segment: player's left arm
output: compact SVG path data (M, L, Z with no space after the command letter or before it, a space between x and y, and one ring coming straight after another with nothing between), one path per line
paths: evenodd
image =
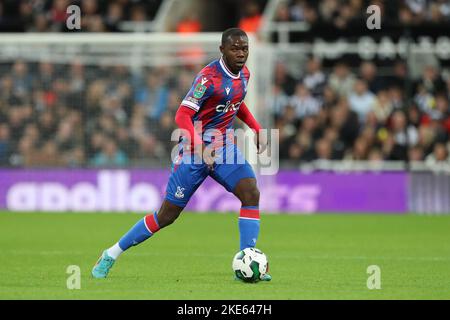
M258 154L262 153L267 147L267 137L259 132L262 128L258 122L248 108L245 103L246 102L242 102L239 108L237 115L237 117L245 123L250 128L255 132L255 143L256 145L258 150Z

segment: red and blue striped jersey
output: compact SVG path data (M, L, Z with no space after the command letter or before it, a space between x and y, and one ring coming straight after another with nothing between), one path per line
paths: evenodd
M201 133L204 141L210 141L210 136L207 130L218 130L225 136L226 130L232 128L233 122L245 97L250 76L248 68L244 66L237 76L229 70L222 58L221 58L210 63L199 72L194 81L190 90L180 105L197 111L193 118L193 122L201 121L202 128ZM196 130L200 135L200 131L196 125Z

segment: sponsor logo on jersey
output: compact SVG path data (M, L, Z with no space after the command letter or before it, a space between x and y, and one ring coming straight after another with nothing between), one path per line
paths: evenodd
M221 112L225 113L229 111L235 111L239 110L240 104L241 106L242 101L235 103L231 103L231 101L227 101L225 105L217 105L216 108L216 112Z
M231 88L227 87L225 88L227 95L229 95L230 89Z
M185 99L197 105L199 104L199 103L198 99L194 98L190 96Z

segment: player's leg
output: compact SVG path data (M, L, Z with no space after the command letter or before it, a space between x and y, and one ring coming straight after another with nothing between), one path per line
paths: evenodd
M111 247L104 251L92 270L93 277L98 278L105 278L120 255L131 247L137 245L151 237L155 233L173 222L179 215L184 208L175 205L166 200L165 200L158 211L146 216L138 221L120 240Z
M227 146L227 153L232 151L234 160L232 164L225 163L216 165L213 172L209 175L225 187L227 191L232 192L241 202L241 207L239 216L240 250L250 247L255 247L259 234L260 228L259 201L260 193L257 184L256 177L252 168L248 162L244 158L236 146ZM259 278L263 281L271 281L272 277L267 273Z
M109 272L114 263L120 255L131 247L139 244L151 237L155 233L174 222L178 217L194 192L207 176L208 170L204 164L180 163L172 166L172 172L167 186L165 198L161 207L158 211L146 216L138 221L119 241L110 248L104 251L94 267L91 274L96 278L105 278Z
M260 195L255 178L242 178L237 183L233 191L236 196L241 202L241 207L239 217L240 245L240 249L242 250L248 247L255 247L259 235L260 227L259 204L259 197Z
M115 259L117 259L122 252L146 240L161 229L172 223L180 214L184 207L176 205L165 199L158 211L148 215L138 221L115 245L107 250L108 255Z
M255 178L243 178L238 181L233 192L241 202L242 206L241 207L239 219L240 245L241 250L248 247L255 247L259 235L260 227L259 204L259 199L260 195ZM271 281L272 277L267 273L260 276L261 281ZM244 176L248 174L240 174ZM243 170L249 170L248 169L241 169Z
M240 244L240 250L244 249L248 247L255 247L259 232L259 192L256 181L256 177L252 168L240 152L235 144L227 143L218 154L223 162L215 165L214 170L210 175L218 182L224 186L226 190L236 195L241 202L241 206L239 218Z

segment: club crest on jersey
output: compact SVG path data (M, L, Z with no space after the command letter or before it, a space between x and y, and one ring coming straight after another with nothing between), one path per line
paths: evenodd
M235 103L231 103L231 101L226 101L228 102L224 105L217 105L216 108L216 112L221 112L225 113L229 111L235 111L239 110L240 104L241 106L242 101Z
M182 192L186 189L179 186L177 186L177 190L175 194L175 197L180 199L183 198L184 198L184 193Z

